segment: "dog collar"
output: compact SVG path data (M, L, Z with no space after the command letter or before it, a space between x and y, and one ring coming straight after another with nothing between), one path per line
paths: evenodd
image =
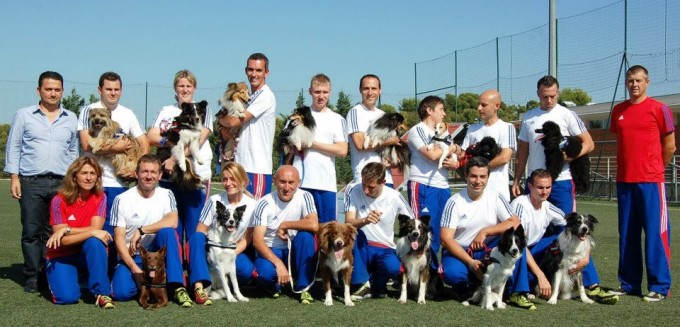
M563 137L563 138L559 145L559 148L562 152L569 144L569 142L567 137Z
M208 240L206 244L206 246L211 247L216 247L228 249L236 249L236 244L229 244L225 245L221 243L212 241L213 240Z
M155 284L144 282L143 281L143 285L147 287L154 288L164 288L168 285L166 283L160 284Z
M442 142L448 145L451 145L451 141L449 137L441 138L439 138L435 136L433 136L432 140Z

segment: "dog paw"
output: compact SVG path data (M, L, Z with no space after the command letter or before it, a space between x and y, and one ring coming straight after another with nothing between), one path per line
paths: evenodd
M331 299L327 299L324 301L324 305L328 306L332 306L333 304L333 300ZM346 305L348 304L346 303L345 303Z
M497 305L498 308L501 309L506 309L507 305L503 302L499 302Z
M237 299L232 296L231 297L227 297L227 301L231 303L237 303L238 301Z
M407 303L407 298L405 297L401 297L398 299L398 303L402 303L403 304Z
M557 299L556 298L554 299L552 298L547 301L548 304L552 304L553 305L557 303Z
M198 156L195 157L197 164L202 165L205 163L205 162L202 157Z
M180 169L182 172L186 172L186 163L182 161L178 162L178 165Z
M470 303L467 301L463 301L462 304L464 306L470 306Z
M355 306L355 303L350 300L344 302L345 306Z
M536 298L536 297L533 293L529 293L527 296L527 299L531 300L535 300Z
M484 310L494 311L494 309L493 305L490 306L488 305L482 308L486 309Z
M417 303L420 304L426 304L426 301L423 297L422 299L418 299Z
M236 298L238 299L238 300L242 302L249 302L249 298L242 296Z
M595 302L591 299L586 297L587 298L583 298L581 299L583 303L589 304L593 304Z

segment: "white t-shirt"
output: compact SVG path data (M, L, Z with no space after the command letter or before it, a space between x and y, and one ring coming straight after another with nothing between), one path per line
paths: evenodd
M251 173L271 175L273 168L272 158L275 127L276 107L276 103L275 96L266 84L262 88L251 95L251 99L247 107L247 112L251 113L253 117L250 121L241 126L238 143L235 154L235 161L243 166L246 172Z
M114 227L124 227L126 230L126 247L129 247L131 238L135 230L143 226L154 224L162 219L168 212L177 212L177 207L175 198L173 194L170 190L160 187L156 187L153 195L149 198L145 198L139 194L137 187L132 187L115 198L111 211L111 216L110 225ZM155 234L146 234L141 237L140 244L148 249L154 240L156 236Z
M389 247L395 250L396 246L394 242L394 228L398 213L414 218L414 215L409 205L399 192L389 187L383 187L381 194L376 199L366 196L363 191L362 184L358 183L353 185L345 194L345 212L354 212L356 219L366 218L371 210L376 210L382 212L382 216L377 224L367 224L360 229L366 234L367 241L381 244Z
M485 189L481 197L474 201L469 198L466 188L455 194L446 202L443 212L441 223L441 227L445 227L455 229L454 239L461 245L463 249L467 249L474 239L482 229L502 222L513 216L509 203L500 195L496 192L490 189Z
M284 202L280 200L276 191L268 194L259 200L255 208L251 222L251 227L262 226L267 227L264 237L265 242L270 248L277 249L284 249L288 247L287 242L276 236L276 232L283 221L297 221L302 219L312 213L316 213L316 209L314 203L312 195L306 191L298 189L295 193L292 199L288 202ZM297 233L297 230L288 230L288 236L294 238Z
M426 123L420 122L409 130L408 135L408 146L411 153L411 170L409 180L433 187L442 188L449 188L448 179L448 172L446 168L438 169L439 159L432 161L419 152L422 148L427 147L431 142L436 133Z
M543 236L548 226L552 223L556 226L562 226L566 225L564 214L559 208L547 201L543 201L540 209L536 210L530 201L530 195L522 195L511 201L511 207L514 213L519 217L527 238L527 245L532 245L538 242Z
M543 123L547 121L552 121L559 125L562 136L577 136L587 131L583 121L578 117L576 113L558 104L555 107L548 111L543 110L539 107L526 112L523 116L518 139L529 143L529 152L527 164L528 166L528 174L539 168L545 169L545 161L544 148L539 138L542 134L537 134L534 130L542 128ZM568 180L572 179L569 166L566 162L561 172L556 180Z
M347 134L351 140L351 134L359 132L366 133L371 125L385 113L377 107L373 110L370 110L361 103L350 109L347 115ZM354 174L354 182L361 182L361 171L365 165L371 162L382 162L380 154L376 151L358 151L353 141L349 140L350 147L351 163ZM392 184L393 181L390 169L386 170L386 183Z
M204 162L201 166L196 162L195 158L192 158L192 162L195 172L200 176L202 180L210 180L212 174L211 165L213 154L211 148L210 143L207 139L200 148L199 152ZM161 108L153 125L153 127L160 129L161 133L166 132L172 125L174 118L180 115L182 111L179 107L177 103ZM209 129L212 133L213 129L213 116L208 106L207 108L203 127Z
M203 208L200 215L199 222L209 227L209 229L215 228L215 218L217 214L217 201L221 202L228 210L232 210L243 205L247 205L244 214L236 232L234 239L238 241L242 238L250 224L253 211L257 202L256 200L249 196L244 194L238 204L234 205L229 203L226 192L222 192L211 196Z
M493 137L500 149L510 148L513 152L517 149L515 128L512 124L499 120L489 127L484 124L475 124L470 126L461 146L464 149L479 142L485 137ZM509 182L509 163L506 163L505 165L491 169L488 182L488 186L503 196L508 201L510 201Z
M293 164L302 177L302 182L301 187L311 189L336 192L337 188L335 164L335 157L327 155L315 150L310 149L306 151L304 160L301 160L300 156L295 156ZM314 141L326 144L332 144L340 142L347 142L347 137L345 133L346 126L346 122L343 117L325 107L323 112L318 112L312 109L312 116L315 118L316 126L314 133Z
M118 133L127 135L136 138L144 134L134 112L130 109L121 105L117 105L111 112L111 118L120 125L120 129ZM117 178L110 156L98 156L98 161L102 167L102 182L104 187L125 187L121 180ZM89 111L93 108L106 108L100 101L88 105L82 108L80 112L77 127L78 131L89 129Z

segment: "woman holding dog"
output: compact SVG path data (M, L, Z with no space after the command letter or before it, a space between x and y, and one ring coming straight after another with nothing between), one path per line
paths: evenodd
M189 241L196 229L199 216L206 202L206 196L209 192L210 188L212 153L208 138L212 132L213 118L209 108L207 107L199 140L200 146L200 154L205 164L199 165L193 157L191 163L195 172L200 176L203 184L200 189L188 189L182 186L170 182L166 175L160 182L160 186L170 189L176 198L179 218L178 225L176 229L182 244ZM196 76L188 70L180 70L175 76L173 84L175 92L176 103L162 108L158 114L154 124L147 132L147 137L150 144L160 148L170 148L174 145L161 135L169 130L175 118L181 114L181 104L186 103L192 103L197 84ZM175 160L171 157L163 162L164 171L172 171L175 167Z
M246 205L246 209L236 231L237 244L214 244L221 247L228 247L235 246L236 258L236 270L239 284L245 283L251 279L255 271L254 260L255 255L254 248L250 245L252 241L252 230L248 229L256 201L246 189L249 182L246 172L240 164L233 162L226 162L222 168L222 185L226 191L211 196L203 209L195 232L189 242L190 274L189 283L194 286L194 293L197 304L210 305L211 301L203 288L211 285L211 280L206 258L206 244L210 245L220 240L211 240L207 237L209 229L216 225L217 215L216 206L219 201L231 212L236 208Z
M106 196L103 192L102 179L102 170L95 158L88 156L82 156L74 161L68 168L61 187L51 202L50 223L53 233L47 241L47 257L46 270L53 301L57 304L68 304L77 303L81 296L78 278L80 269L87 269L88 287L91 293L96 296L96 305L101 308L115 308L110 295L111 289L107 271L107 244L112 241L112 236L107 232L102 230L106 215Z

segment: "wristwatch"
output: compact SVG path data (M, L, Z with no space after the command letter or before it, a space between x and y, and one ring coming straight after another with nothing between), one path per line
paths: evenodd
M140 234L140 236L142 236L146 234L142 231L142 227L139 227L138 230Z
M68 235L70 234L72 230L71 226L67 226L65 230L65 234L63 235Z

